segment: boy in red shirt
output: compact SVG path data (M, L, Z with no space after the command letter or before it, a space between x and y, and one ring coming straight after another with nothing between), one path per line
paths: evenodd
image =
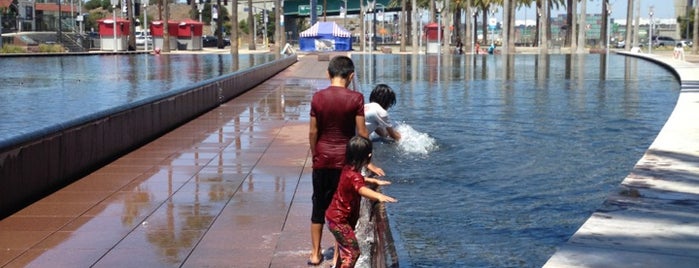
M364 98L361 93L347 89L354 75L354 65L351 59L345 56L336 56L328 64L328 74L331 83L329 87L315 93L312 98L310 116L309 140L313 163L312 168L313 194L312 198L313 206L311 221L311 230L312 250L308 261L308 265L320 265L323 261L321 249L322 232L325 221L325 212L336 190L345 160L345 152L347 143L353 136L358 135L368 138L364 115Z
M355 136L347 143L346 150L345 165L342 170L338 187L328 208L325 214L329 229L336 238L339 254L338 262L335 267L349 268L354 267L361 253L354 229L359 218L360 201L362 196L371 200L382 202L397 202L394 198L379 193L365 186L365 182L372 183L379 185L387 185L391 182L370 178L365 178L361 173L362 168L369 164L371 158L372 148L372 144L370 140L359 136Z

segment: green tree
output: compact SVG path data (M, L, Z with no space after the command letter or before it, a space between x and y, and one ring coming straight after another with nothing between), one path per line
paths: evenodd
M689 17L680 16L677 18L677 22L680 27L680 34L682 39L690 39L692 35L691 34L693 31L695 10L693 8L689 13ZM687 33L690 33L688 37Z

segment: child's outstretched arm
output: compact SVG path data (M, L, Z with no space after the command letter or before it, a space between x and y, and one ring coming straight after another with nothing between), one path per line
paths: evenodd
M359 189L359 194L362 196L371 200L382 202L389 202L394 203L392 202L397 202L397 200L389 196L384 195L373 190L365 186L364 186Z
M379 176L385 176L385 172L381 168L377 166L372 163L370 163L367 165L367 169L375 174Z
M382 180L370 177L366 177L364 178L366 183L370 183L375 184L380 186L389 185L392 183L390 181Z

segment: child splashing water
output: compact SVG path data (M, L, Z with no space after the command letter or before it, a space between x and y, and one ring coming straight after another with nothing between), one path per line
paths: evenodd
M339 257L335 266L345 268L354 267L360 254L359 244L355 232L355 227L359 217L359 213L361 197L380 202L398 202L393 198L379 193L366 186L365 182L381 185L388 185L390 182L373 178L366 178L361 174L361 170L370 163L372 152L372 144L369 139L359 136L352 137L346 146L345 166L343 167L337 189L325 214L326 220L328 224L328 228L335 237L339 253Z
M414 129L409 125L403 123L399 123L395 128L397 132L401 133L402 137L400 141L396 144L399 151L409 154L415 154L426 155L433 151L437 150L439 147L437 144L435 139L431 137L426 133L420 132Z
M389 119L388 109L396 104L396 95L390 86L383 84L378 84L372 91L369 98L369 103L364 105L365 120L367 130L371 137L379 137L382 139L389 139L397 142L398 149L404 152L409 153L426 154L438 148L437 147L435 140L428 135L417 131L408 125L403 124L393 125Z

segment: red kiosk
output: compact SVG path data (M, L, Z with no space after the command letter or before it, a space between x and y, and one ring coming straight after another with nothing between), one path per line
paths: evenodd
M203 23L191 19L187 19L182 21L178 25L178 32L177 36L179 45L186 46L186 50L202 50Z
M438 53L440 49L440 41L443 42L444 38L443 31L439 27L438 23L427 23L424 27L426 42L426 53Z
M164 25L163 21L153 21L150 26L151 35L153 36L153 43L155 49L162 49L164 46ZM177 50L178 23L174 21L168 21L169 45L170 50Z
M121 18L116 18L116 36L115 33L115 21L111 18L105 18L97 21L99 30L100 40L100 46L101 50L106 51L123 51L127 50L128 46L127 41L129 33L130 26L130 22L128 20Z

